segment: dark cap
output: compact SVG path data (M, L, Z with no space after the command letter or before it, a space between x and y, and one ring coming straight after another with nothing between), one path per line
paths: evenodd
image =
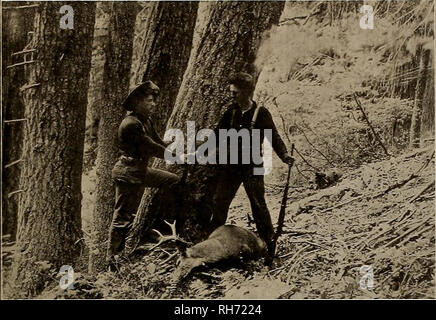
M250 74L243 72L239 72L230 77L229 82L229 84L232 84L241 89L246 90L253 90L254 86L254 82L253 78Z
M122 104L123 108L127 110L128 111L132 111L133 107L132 102L132 100L138 96L145 96L149 95L158 96L160 90L158 86L151 81L146 81L139 84L132 90L131 91L123 102Z

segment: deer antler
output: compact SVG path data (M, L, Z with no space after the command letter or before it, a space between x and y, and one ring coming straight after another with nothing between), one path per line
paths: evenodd
M171 224L165 220L164 221L165 223L170 226L172 234L164 236L162 233L155 229L151 229L159 235L159 239L158 243L153 246L149 251L153 250L159 246L163 243L172 240L181 243L187 246L189 246L191 243L188 242L179 237L176 232L176 220Z

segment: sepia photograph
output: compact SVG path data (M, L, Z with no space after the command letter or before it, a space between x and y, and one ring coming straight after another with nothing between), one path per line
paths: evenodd
M203 1L1 1L1 190L1 300L178 300L169 312L174 316L266 315L263 300L435 300L435 167L434 0L363 0L249 1L213 0ZM201 307L199 300L221 303L215 307Z

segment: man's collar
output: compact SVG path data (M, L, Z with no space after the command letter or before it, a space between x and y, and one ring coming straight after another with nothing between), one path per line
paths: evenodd
M133 116L137 118L144 124L145 124L148 119L149 121L149 117L145 117L139 114L134 112L131 112L127 115Z
M250 110L255 109L257 106L256 102L253 100L251 100L252 104L252 106L248 109L243 112L246 112ZM232 104L232 108L234 109L238 109L242 111L242 109L240 105L236 102Z

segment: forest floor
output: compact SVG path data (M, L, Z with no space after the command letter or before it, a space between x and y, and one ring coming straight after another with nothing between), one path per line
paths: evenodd
M426 298L435 298L435 214L434 183L435 179L433 147L427 147L377 162L367 164L345 173L337 184L321 190L315 190L306 186L291 187L283 233L278 242L277 258L271 268L263 266L263 260L232 264L227 263L197 268L176 287L170 284L177 257L177 250L169 245L164 245L151 252L139 254L130 261L121 265L119 272L105 272L98 275L76 274L75 290L61 291L58 286L45 291L41 298L155 299L159 298L236 299L271 299L275 298L294 299L311 299ZM237 225L255 230L255 226L248 223L249 203L242 187L231 205L227 223ZM266 180L266 198L273 222L277 221L284 184ZM373 275L373 284L367 281L363 267ZM369 287L365 289L361 287L361 281Z

